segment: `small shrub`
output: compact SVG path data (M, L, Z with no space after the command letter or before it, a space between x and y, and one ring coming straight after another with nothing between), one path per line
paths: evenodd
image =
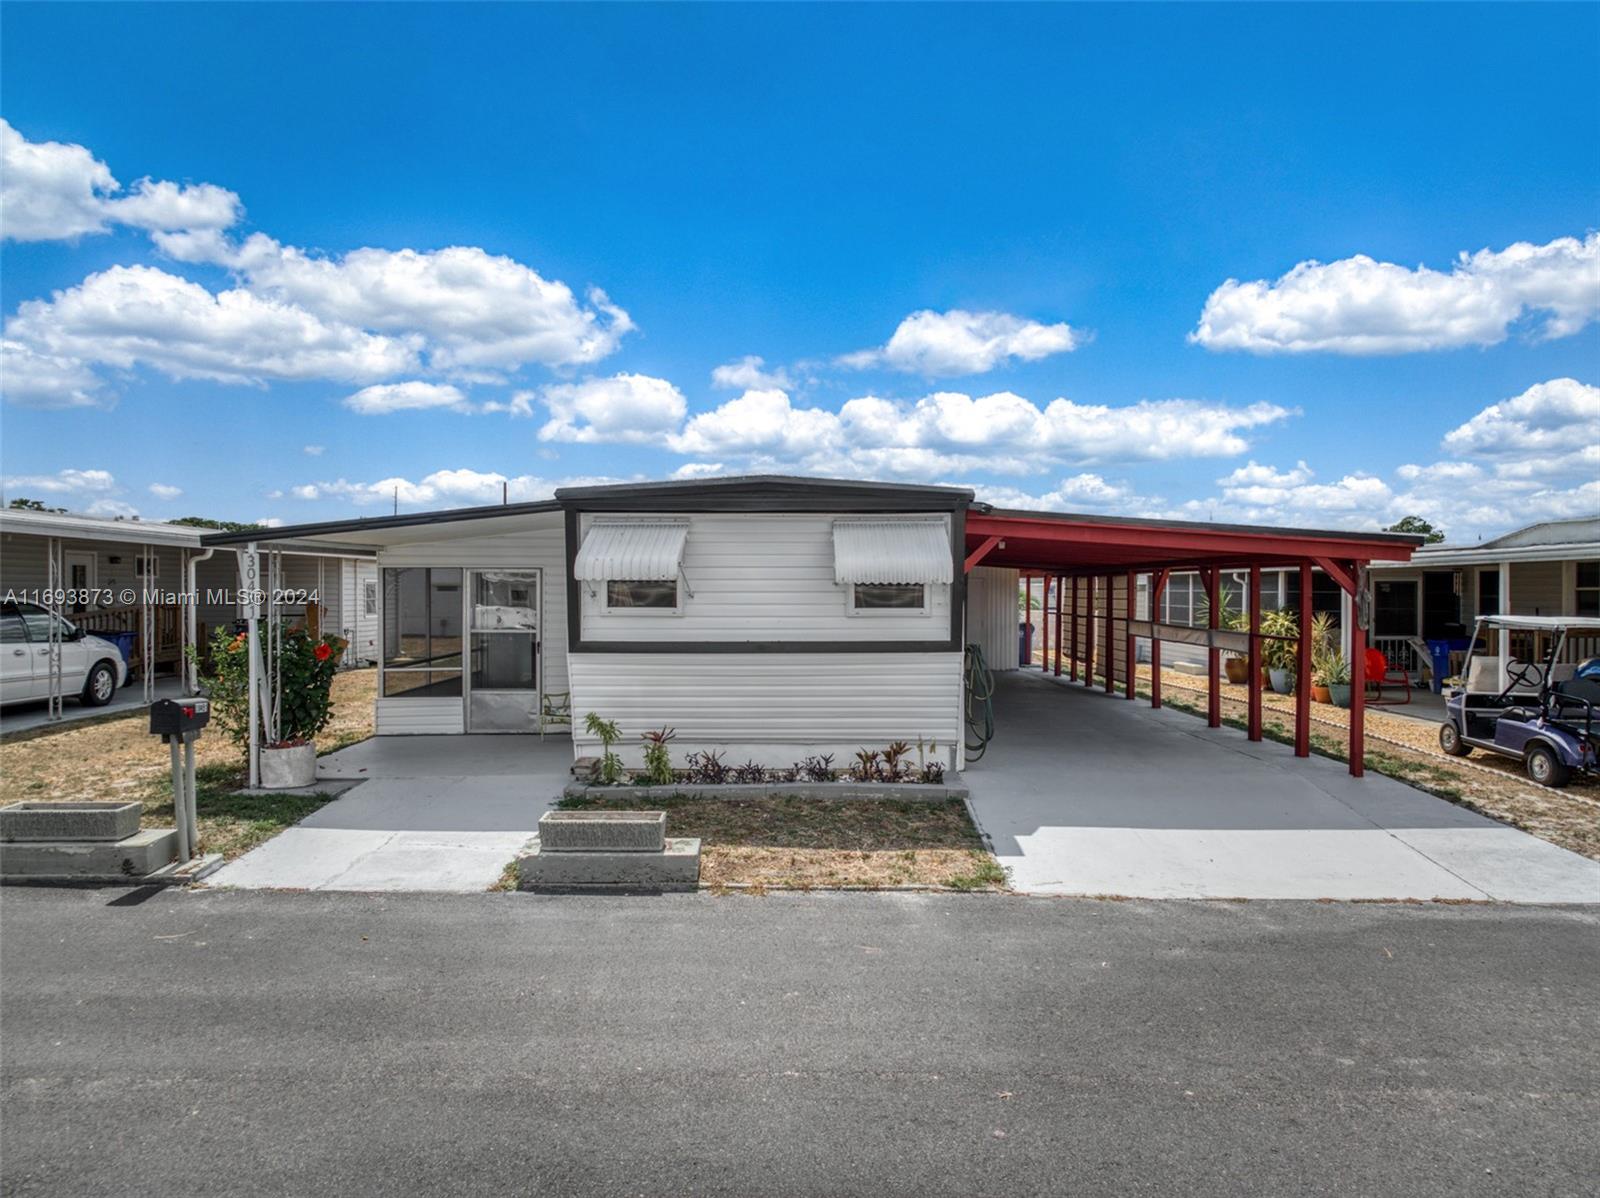
M654 731L648 731L643 734L645 776L649 785L670 785L674 780L668 745L675 736L674 729L664 728Z
M590 712L585 715L585 726L589 734L600 740L603 748L600 770L601 782L610 786L621 780L623 765L620 757L612 751L612 746L620 739L621 734L617 724L613 721L603 719L596 713Z
M731 772L731 781L741 784L760 784L765 782L767 778L767 772L766 768L756 763L751 759L742 765L734 767Z
M729 778L730 770L723 762L721 753L714 751L691 753L686 759L686 775L688 781L701 785L718 785L726 783Z
M838 775L832 764L834 757L830 754L808 756L794 766L794 772L797 778L815 782L831 782L836 780Z
M946 770L945 765L941 762L931 761L923 763L918 772L918 781L928 784L939 784L943 782Z

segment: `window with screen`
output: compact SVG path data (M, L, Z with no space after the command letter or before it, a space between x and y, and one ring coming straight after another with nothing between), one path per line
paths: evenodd
M459 697L462 693L463 605L461 568L384 568L383 643L383 693L385 697Z
M641 610L646 611L676 611L678 607L678 582L674 580L607 580L605 584L605 598L607 611Z
M926 607L926 586L921 583L894 584L876 583L856 583L853 587L853 608L857 613L923 611Z
M1576 577L1575 614L1581 616L1600 617L1600 560L1576 563Z

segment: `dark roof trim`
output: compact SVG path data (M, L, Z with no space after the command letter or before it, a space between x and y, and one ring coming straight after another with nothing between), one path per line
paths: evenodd
M556 499L567 507L590 511L950 511L963 509L971 503L975 493L965 488L769 475L563 488L556 490Z
M312 537L397 528L416 527L520 515L559 511L563 505L553 500L455 509L285 526L254 531L214 533L201 538L202 546L220 546L302 539Z
M1202 533L1208 532L1266 537L1281 536L1399 545L1422 546L1426 537L1416 534L1359 532L1348 530L1318 529L1251 524L1233 524L1078 513L1069 513L996 508L986 504L973 503L972 512L999 517L1153 529L1166 529Z

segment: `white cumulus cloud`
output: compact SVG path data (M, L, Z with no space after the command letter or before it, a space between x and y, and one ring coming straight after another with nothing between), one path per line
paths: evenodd
M375 384L364 388L346 397L342 402L346 408L363 415L381 415L395 412L444 408L459 411L471 410L463 393L454 385L430 383L418 380L410 380L397 383Z
M917 311L904 318L884 346L844 355L839 364L853 368L883 367L933 378L984 373L1015 360L1030 362L1079 348L1086 340L1085 334L1065 323L1047 324L1002 312L953 309L942 313L930 310Z
M171 500L180 497L183 493L182 489L176 485L160 483L152 483L147 487L150 493L160 499Z
M794 381L783 367L768 368L763 358L756 355L747 355L740 359L714 367L711 376L713 385L718 388L732 390L771 389L790 390Z
M1570 335L1600 316L1600 232L1582 238L1564 237L1539 246L1521 241L1502 250L1463 253L1448 273L1421 266L1413 269L1359 255L1329 263L1305 260L1275 281L1226 281L1209 296L1190 342L1215 350L1242 350L1260 354L1316 352L1351 354L1392 354L1491 345L1504 341L1517 321L1530 316L1538 322L1537 335L1545 339Z
M146 365L177 379L200 378L237 383L323 379L362 383L416 368L416 348L412 342L323 321L303 309L237 289L213 293L198 284L149 266L114 266L44 300L25 301L6 325L7 340L19 343L33 355L63 362L128 369Z
M185 185L143 178L125 195L108 166L80 144L29 141L6 121L0 118L0 237L18 241L58 240L105 232L114 223L150 230L214 230L231 226L240 218L241 208L237 194L212 184Z
M551 415L539 432L539 438L544 441L654 443L678 427L686 415L687 405L683 394L668 380L641 374L622 373L606 378L592 378L577 383L549 385L538 396Z

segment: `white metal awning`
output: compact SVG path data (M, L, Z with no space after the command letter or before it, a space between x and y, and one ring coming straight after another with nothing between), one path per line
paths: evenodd
M596 521L590 528L575 559L574 574L577 581L600 582L611 580L663 581L679 578L689 522L682 520Z
M837 520L833 526L836 582L876 584L951 583L953 579L953 552L947 526L941 521L910 519L874 519L870 520Z

